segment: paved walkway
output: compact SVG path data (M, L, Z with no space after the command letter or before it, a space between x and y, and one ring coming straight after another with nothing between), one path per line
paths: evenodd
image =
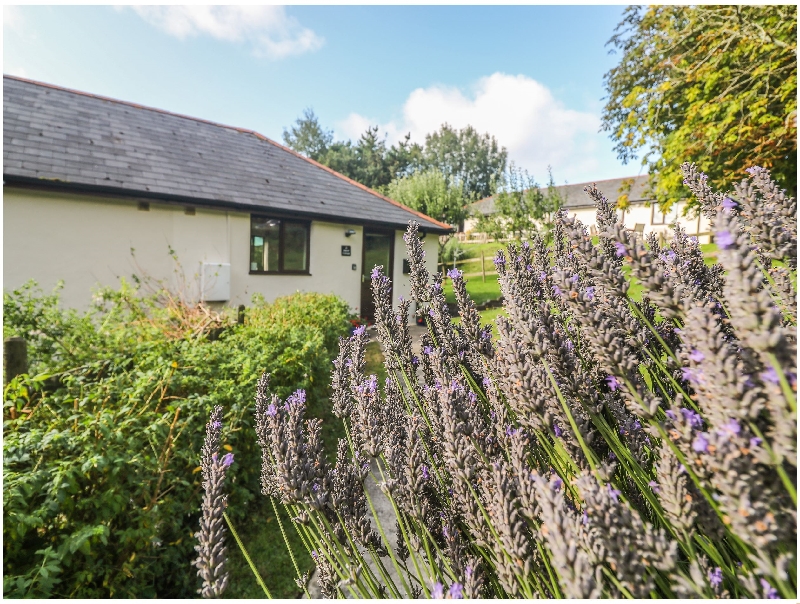
M366 490L374 508L378 519L392 549L396 551L397 539L395 516L391 503L387 497L379 488L380 476L378 469L378 461L373 459L370 473L365 482ZM427 331L427 327L411 324L409 328L415 354L421 354L421 335ZM309 594L313 598L322 598L318 584L315 569L312 573L308 587ZM391 560L387 557L382 560L394 583L401 589L399 578L395 570L391 564ZM377 334L374 327L370 327L368 331L371 341L377 340ZM375 575L380 576L371 559L366 556L369 565ZM370 513L370 520L374 530L378 532L374 517ZM410 597L407 593L404 597Z

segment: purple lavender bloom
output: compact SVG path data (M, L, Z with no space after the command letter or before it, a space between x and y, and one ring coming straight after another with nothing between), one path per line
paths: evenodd
M538 277L539 280L542 281L546 280L547 276L547 274L545 271L541 271Z
M220 421L216 421L211 423L211 427L216 430L220 430L222 428L222 424Z
M418 365L419 363L419 359L416 355L412 356L412 364L414 365Z
M621 385L619 381L615 376L611 375L609 375L606 379L605 381L607 382L609 387L611 391L616 391L620 386Z
M472 576L474 571L472 566L473 565L467 564L464 571L465 578L470 579Z
M594 299L595 286L588 286L585 291L586 297L590 300Z
M716 567L713 571L708 572L708 578L710 583L712 587L717 588L722 583L723 577L722 572L720 567Z
M553 430L556 437L561 437L562 433L562 431L560 427L557 423L554 422L553 426Z
M461 277L463 273L459 270L455 268L454 268L447 271L447 276L452 279L462 278Z
M682 377L685 381L694 382L696 381L696 377L695 371L690 368L686 367L681 367Z
M759 375L763 381L778 385L780 381L777 373L774 368L770 367Z
M583 525L587 525L589 521L588 515L585 509L584 509L582 513L582 523Z
M760 581L761 585L764 590L766 599L780 599L777 589L771 586L769 582L762 578Z
M485 377L482 379L482 383L484 387L485 388L489 388L491 384L491 380L487 377Z
M572 341L567 339L565 342L565 346L567 350L572 351L574 350L574 344L571 342Z
M498 255L494 258L493 262L497 268L498 267L505 266L505 258Z
M620 242L615 242L614 245L616 252L616 256L620 257L621 256L625 255L627 253L627 249L625 245Z
M739 205L735 201L728 197L725 197L722 202L722 208L725 209L730 210L735 208Z
M701 428L703 424L703 420L701 416L697 413L689 409L683 408L682 407L681 412L685 420L690 426L693 429Z
M651 481L647 484L652 488L653 492L658 493L660 492L660 487L658 483L654 481Z
M640 430L642 426L641 425L640 421L637 419L633 422L632 426L633 430Z
M423 353L426 355L431 355L433 352L433 347L429 346L425 346L423 349Z
M376 266L372 269L371 273L371 277L372 279L376 279L380 277L381 273L382 267Z
M430 476L429 470L427 466L426 465L422 465L421 467L422 471L422 476L424 480L428 480Z
M705 357L701 352L696 349L695 349L689 354L689 358L693 361L697 363L699 363L703 361Z
M683 474L686 473L686 469L684 465L683 464L679 464L679 474Z
M717 233L714 239L721 249L728 249L734 246L736 241L736 237L731 233L727 230L722 230Z
M223 465L226 467L230 467L234 462L234 454L232 453L227 453L223 458Z
M435 317L435 314L433 309L429 309L428 313L431 318Z
M700 432L695 438L692 444L692 447L695 452L706 452L708 448L709 442L706 433Z
M431 597L434 599L444 599L444 591L443 586L440 582L436 582L433 586L431 590Z
M731 437L736 436L740 433L741 429L740 425L736 419L732 418L720 426L720 430L716 433L723 437Z
M617 459L615 453L612 451L610 451L608 455L608 459L612 461L616 460Z
M562 479L557 477L551 483L551 488L556 491L561 489L559 488L561 488L563 484L563 480Z
M615 500L613 501L618 501L619 496L621 493L621 491L613 488L613 487L610 483L606 485L610 496Z
M271 403L268 407L266 413L269 416L273 417L277 414L277 410L275 405Z
M449 599L463 599L463 595L462 592L463 588L461 584L457 583L453 583L449 588L448 595Z
M560 296L562 295L562 292L558 286L553 286L553 288L555 295Z
M442 533L445 538L450 538L448 526L446 525L445 524L442 528Z
M355 336L360 336L364 334L366 330L366 325L360 325L360 326L356 328L353 332Z
M669 419L673 421L673 422L677 420L677 417L675 413L670 409L665 412L665 414Z
M763 442L761 438L757 437L752 437L750 440L750 448L756 448L761 445L762 441Z

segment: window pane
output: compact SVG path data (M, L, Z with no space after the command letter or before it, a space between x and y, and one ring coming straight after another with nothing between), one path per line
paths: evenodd
M253 217L251 221L251 271L279 271L279 263L280 221L272 219Z
M284 264L283 269L287 271L306 271L308 266L307 261L308 225L299 223L286 222L284 226Z

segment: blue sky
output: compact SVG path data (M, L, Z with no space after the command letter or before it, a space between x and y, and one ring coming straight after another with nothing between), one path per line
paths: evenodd
M549 164L558 183L598 180L640 173L638 162L624 166L617 160L607 133L598 132L604 93L603 76L617 61L605 45L622 15L623 6L418 6L162 7L133 9L121 7L4 7L3 72L254 130L277 140L306 107L312 107L322 122L340 138L355 138L369 125L379 125L391 143L409 131L417 141L446 121L460 128L468 123L495 136L509 151L510 158L544 182Z

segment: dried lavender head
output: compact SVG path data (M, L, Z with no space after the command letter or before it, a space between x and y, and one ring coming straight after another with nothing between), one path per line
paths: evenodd
M194 547L197 554L194 564L198 569L197 574L202 578L202 587L197 591L204 598L220 597L228 586L229 576L226 568L227 558L227 549L225 543L226 530L223 514L228 501L223 489L226 471L233 462L233 455L229 453L221 458L219 454L222 425L222 406L215 406L206 428L206 436L202 450L201 463L204 493L201 508L200 531L195 534L199 544Z

